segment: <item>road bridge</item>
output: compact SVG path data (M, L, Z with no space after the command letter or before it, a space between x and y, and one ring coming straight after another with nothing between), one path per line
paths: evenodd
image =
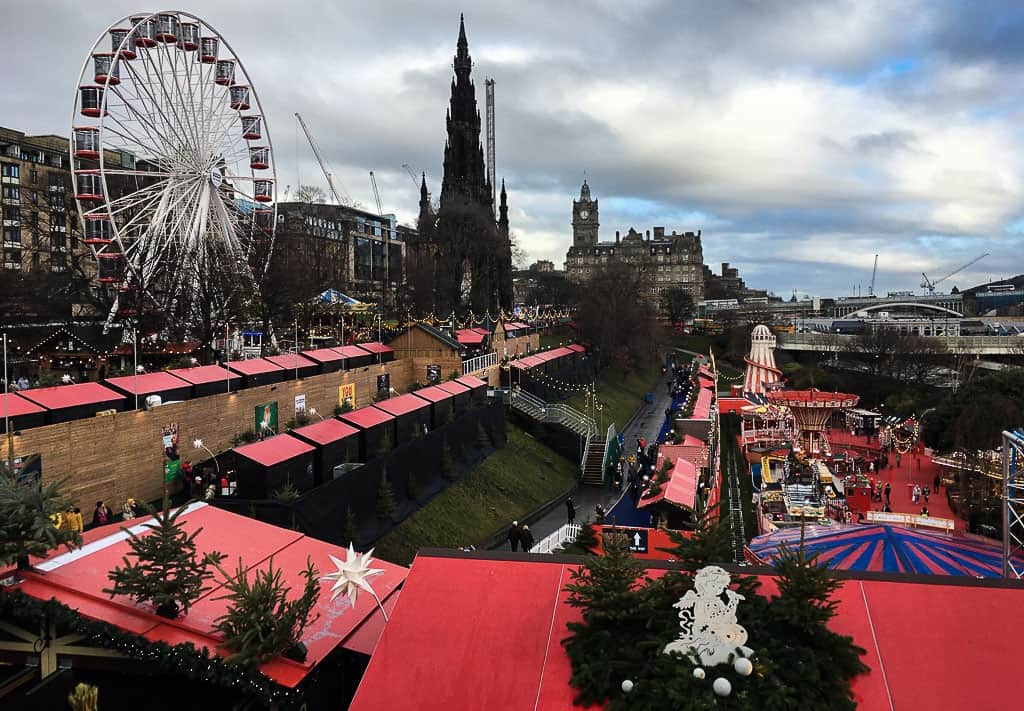
M941 344L949 353L977 355L981 356L1012 355L1024 356L1024 336L922 336L918 339L909 339L909 343L931 344L936 343ZM860 351L858 336L850 335L815 333L800 333L786 334L777 334L777 348L789 351L810 351L840 353L851 353Z

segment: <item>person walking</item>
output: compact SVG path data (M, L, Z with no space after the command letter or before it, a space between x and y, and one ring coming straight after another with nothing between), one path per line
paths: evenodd
M568 524L574 524L576 512L573 498L570 496L566 499L567 521Z
M885 501L886 505L891 505L891 484L888 482L886 482L884 488L884 493Z
M510 543L511 549L514 553L518 550L521 539L521 534L518 521L513 521L507 535L507 539Z
M938 493L941 482L941 478L939 473L936 473L933 480L933 484L932 488L933 492Z
M524 552L529 552L534 545L534 538L532 533L529 528L529 526L524 524L522 527L520 534L522 548Z
M923 488L922 492L925 503L927 504L929 501L930 488L926 485Z

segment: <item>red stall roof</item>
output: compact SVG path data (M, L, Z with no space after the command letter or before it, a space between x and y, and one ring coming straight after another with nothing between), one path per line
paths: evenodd
M461 329L456 332L457 342L470 345L481 344L487 333L481 333L475 329Z
M418 397L414 394L409 393L394 397L375 403L374 406L392 415L399 416L407 414L428 407L430 403L425 399Z
M414 391L413 394L419 397L436 403L453 397L454 394L438 386L430 386Z
M701 388L698 392L692 415L689 419L708 419L710 416L710 411L713 400L713 394L711 390Z
M344 358L352 358L363 357L371 354L369 351L354 345L348 345L330 349L340 354Z
M96 404L126 399L123 395L96 382L87 382L78 384L37 388L19 391L19 395L49 410L56 410L78 406Z
M662 485L660 492L656 496L641 498L638 504L638 508L642 508L660 501L664 499L674 504L685 507L690 510L694 510L696 505L696 498L698 474L696 466L687 459L680 457L676 461L674 466L670 473L668 481Z
M571 350L578 353L584 353L586 349L582 346L578 344L571 344L566 347Z
M395 418L386 412L370 405L343 414L338 417L362 429L368 429L381 424L391 421Z
M293 370L297 368L303 368L318 365L315 361L309 359L298 354L292 353L284 353L279 355L266 357L266 360L285 369Z
M560 347L549 352L552 358L559 358L575 354L574 351L569 348L565 347Z
M297 434L322 445L330 444L358 433L357 429L334 418L330 418L318 422L294 429L292 434Z
M455 382L462 384L472 389L483 387L487 387L487 383L481 379L471 375L467 375L457 378Z
M207 365L190 368L174 369L168 372L185 381L192 384L204 384L241 378L241 376L219 365Z
M321 363L327 363L342 360L344 356L337 351L339 350L332 348L322 348L320 349L305 351L301 354L314 361Z
M260 358L252 359L229 361L225 365L232 370L243 375L255 375L275 372L283 368L266 359Z
M226 610L227 603L219 576L186 615L170 621L156 615L148 606L134 604L128 597L111 597L102 590L109 585L107 573L121 563L129 548L120 524L91 531L83 548L66 553L57 553L21 574L26 579L14 589L42 601L53 598L87 618L101 620L153 641L161 640L173 645L191 641L198 649L207 648L211 655L226 656L212 622ZM336 569L329 555L346 561L347 550L290 530L276 527L202 503L194 503L179 517L190 534L201 526L203 530L196 538L200 556L215 549L226 555L232 573L240 558L248 570L268 565L271 558L293 591L302 589L303 581L300 575L309 556L321 575ZM364 653L375 644L374 631L379 629L377 605L371 594L360 594L354 607L345 595L331 601L330 588L324 583L312 620L302 635L309 655L303 664L279 657L261 665L260 671L279 684L293 689L338 645ZM374 591L381 599L386 609L395 605L391 599L409 570L374 558L369 567L385 571L371 580ZM147 517L133 522L132 530L143 532L142 526L153 519Z
M446 381L435 386L453 395L457 395L470 392L470 388L455 380L451 381Z
M288 434L279 434L257 442L236 447L233 451L238 454L258 463L264 466L272 466L297 456L315 451L314 447Z
M573 668L561 642L571 634L566 624L582 619L580 609L569 606L564 588L578 565L539 555L522 556L520 560L495 560L482 553L461 555L445 551L445 558L420 553L411 569L394 612L368 666L349 710L354 711L463 709L561 711L574 708L575 689L569 684ZM887 579L860 579L841 571L842 584L833 597L837 607L829 627L866 651L862 659L869 671L852 679L853 702L860 711L884 711L908 709L998 709L1014 707L1017 690L1014 684L994 683L992 679L1014 679L1019 670L1018 640L1024 633L1024 618L1018 612L1022 592L1020 584L947 577L941 584L932 579L892 576ZM777 592L776 580L768 568L744 569L744 574L756 574L765 596ZM648 572L653 578L663 574L665 564L648 562ZM459 614L437 615L439 601ZM922 669L947 669L956 673L926 674ZM970 649L985 649L985 654L963 654ZM756 651L758 639L747 642Z
M14 393L6 394L0 392L0 417L7 415L14 417L25 415L42 413L46 411L43 407L20 396Z
M359 347L374 354L380 354L393 353L394 349L388 346L378 342L367 342L358 344Z
M166 371L157 372L111 378L107 379L108 383L133 395L144 395L161 391L182 388L190 384Z

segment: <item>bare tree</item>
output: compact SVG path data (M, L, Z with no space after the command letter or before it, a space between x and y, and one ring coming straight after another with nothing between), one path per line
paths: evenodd
M654 310L642 296L648 293L647 275L632 265L615 263L598 270L580 290L576 319L582 337L598 346L614 363L628 370L650 363L657 353L659 330L656 323Z
M298 202L314 204L322 204L326 202L326 193L324 189L316 185L299 185L293 195L294 201Z

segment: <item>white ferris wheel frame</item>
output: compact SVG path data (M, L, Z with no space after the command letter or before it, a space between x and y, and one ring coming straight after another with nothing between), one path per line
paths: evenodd
M277 182L275 154L265 111L242 60L219 30L194 14L179 9L129 15L108 26L98 36L84 59L72 104L70 121L69 158L80 224L85 238L87 215L106 215L112 232L111 241L120 251L125 271L119 282L126 284L132 272L141 291L149 292L153 275L169 247L190 248L192 257L205 258L200 242L208 238L211 218L219 228L218 233L232 256L248 265L259 232L267 244L267 253L258 273L252 275L252 284L258 291L268 270L273 251L277 222ZM103 90L98 115L88 127L97 128L98 170L103 198L90 206L78 199L77 176L81 169L76 154L75 129L86 127L80 113L81 87L96 86ZM199 178L197 172L169 171L168 149L172 136L166 134L177 129L191 133L178 147L187 147L190 139L198 161L225 145L210 142L211 135L229 143L236 174L221 175L214 165L208 180ZM140 27L157 22L161 15L174 15L180 22L194 22L198 27L199 46L192 50L181 50L173 43L161 42L155 47L140 47L133 44ZM109 146L164 167L164 171L145 171L106 167L105 152ZM108 184L107 175L143 178L159 176L158 181L113 199ZM221 181L228 181L234 197L248 201L253 208L244 221L233 218L218 194ZM127 113L133 113L144 135L124 125L107 107L113 94ZM96 82L92 68L96 54L113 54L110 69L103 82ZM247 109L231 109L230 90L233 85L247 86L250 102ZM234 80L228 85L217 84L217 64L222 59L234 60ZM243 116L260 118L261 134L259 139L246 139L241 132ZM200 62L202 38L216 38L219 52L213 63ZM268 169L251 168L249 148L267 147ZM153 239L146 241L156 221L165 234L155 246L160 250L148 258L141 250L152 246ZM270 180L270 203L256 200L256 180ZM195 201L191 213L181 209L174 224L163 224L162 219L187 200ZM115 66L131 79L131 96L122 96ZM195 289L204 264L192 262L189 288ZM269 211L269 226L262 230L257 224L256 209ZM127 34L116 49L111 44L111 31L127 28ZM174 90L170 95L162 81L169 70L174 77ZM156 113L141 113L133 104L147 101ZM122 150L105 137L108 132L128 144ZM137 210L123 225L118 222L117 215L128 210ZM173 98L183 99L187 88L191 105L178 107ZM111 247L90 245L95 259ZM152 219L134 235L125 234L148 217ZM115 297L108 324L117 314L119 295ZM132 144L150 151L149 157L127 147ZM163 89L164 106L152 92L154 88ZM126 49L135 53L133 60L121 56ZM145 67L145 76L133 66L136 61ZM232 164L216 151L225 169ZM187 236L182 240L174 234L187 228ZM200 85L197 102L193 72ZM185 82L179 83L178 69L183 71ZM239 188L239 183L251 185L248 192ZM224 47L231 57L221 56L219 49ZM164 62L165 48L173 59ZM228 134L232 127L239 129L234 136ZM193 219L187 226L186 213ZM217 86L224 86L219 98ZM239 244L247 236L248 245Z

